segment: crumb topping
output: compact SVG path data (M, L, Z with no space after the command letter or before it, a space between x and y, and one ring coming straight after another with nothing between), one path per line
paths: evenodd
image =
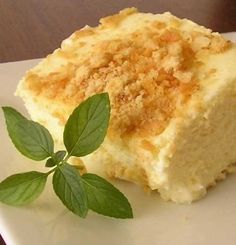
M110 96L112 109L109 132L121 135L139 134L145 136L152 136L160 134L174 115L176 108L186 103L199 86L194 67L199 66L198 56L200 52L217 53L223 52L230 44L219 35L212 33L207 29L196 31L181 30L184 21L171 16L169 22L152 18L139 28L131 29L127 33L117 32L111 37L96 39L100 32L105 31L109 28L117 28L125 19L138 13L134 9L103 19L100 26L96 28L90 28L76 32L72 37L71 48L63 47L54 53L51 58L58 57L63 60L62 65L48 74L39 74L33 71L29 72L25 79L29 89L36 94L45 98L58 100L66 104L70 104L72 109L84 99L96 93L107 91ZM79 55L75 48L82 49L89 45L87 54ZM91 44L86 43L82 38L90 36L94 38Z

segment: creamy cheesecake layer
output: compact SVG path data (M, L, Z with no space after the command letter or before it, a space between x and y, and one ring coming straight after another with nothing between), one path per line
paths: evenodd
M214 75L203 80L204 85L201 90L194 94L191 101L182 113L181 117L173 118L168 126L161 135L147 139L134 138L123 144L115 145L108 141L104 145L110 158L103 160L106 161L108 172L111 176L121 177L138 183L142 178L142 183L147 185L153 190L157 189L164 199L180 203L196 200L204 196L208 186L214 185L216 180L224 177L225 173L230 172L235 170L233 166L236 159L236 127L235 123L236 113L236 72L235 68L236 47L222 56L214 56L208 59L207 69L213 68L217 70ZM110 165L111 158L117 162L115 167ZM222 63L226 64L222 70ZM119 152L125 152L125 154L120 155Z
M236 125L234 121L236 110L236 46L219 35L186 19L181 20L168 13L158 15L139 13L135 8L122 10L119 14L101 19L101 25L95 28L87 27L74 33L62 43L62 47L56 50L38 65L27 73L20 82L16 94L22 97L30 114L33 119L42 123L50 130L60 146L62 142L62 133L63 127L68 117L75 107L82 101L95 93L108 91L111 102L111 119L107 136L101 148L94 153L84 158L85 164L105 164L108 175L132 181L158 191L164 199L180 203L196 200L204 196L207 187L214 184L216 179L222 177L227 170L236 160Z

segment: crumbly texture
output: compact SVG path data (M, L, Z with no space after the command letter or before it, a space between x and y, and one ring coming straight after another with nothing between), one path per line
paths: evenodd
M195 67L201 65L197 57L200 52L218 53L228 48L230 44L217 34L203 28L189 31L185 29L185 20L181 20L167 13L161 16L146 15L138 13L136 9L132 8L121 11L116 15L101 19L101 24L94 28L87 27L74 33L71 37L62 43L62 48L57 50L33 70L29 71L25 78L24 87L36 96L49 100L54 100L62 104L69 104L73 108L82 101L93 94L105 91L110 93L112 109L110 127L110 132L124 136L131 134L137 134L145 136L160 134L174 115L177 107L181 106L188 101L192 93L198 89L198 80L195 74ZM52 111L56 117L65 122L67 116L59 111Z
M98 27L92 28L88 26L72 34L69 38L62 42L61 48L56 50L39 64L28 72L20 82L16 93L22 97L33 119L40 122L49 128L60 146L62 139L63 126L74 107L93 94L105 91L109 93L111 104L111 117L108 134L102 146L99 150L83 159L86 165L103 163L109 176L121 178L137 183L153 190L157 190L165 200L171 200L178 203L189 202L203 197L206 193L206 188L214 184L216 179L222 178L224 173L233 169L233 164L236 160L236 127L233 122L236 115L236 59L236 46L219 35L186 19L182 20L168 13L157 15L140 13L134 8L126 9L115 15L101 19Z

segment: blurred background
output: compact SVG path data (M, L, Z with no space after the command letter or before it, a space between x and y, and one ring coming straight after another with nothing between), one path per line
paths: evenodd
M169 11L178 16L188 18L202 25L204 25L216 31L223 32L236 31L236 0L145 0L74 0L0 0L0 62L5 62L28 59L43 57L47 54L51 52L60 45L61 41L71 34L71 33L87 24L93 26L97 25L98 21L101 17L115 13L123 8L132 6L137 7L140 11L156 13L161 13L165 11Z

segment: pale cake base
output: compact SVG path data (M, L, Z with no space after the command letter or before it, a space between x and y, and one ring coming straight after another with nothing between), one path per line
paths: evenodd
M109 176L128 180L149 188L158 191L163 199L181 203L188 203L201 198L205 195L209 186L214 185L217 179L222 179L227 171L233 171L236 158L236 46L223 39L220 35L186 20L181 20L168 13L162 15L142 14L133 9L123 11L116 15L102 20L102 24L96 28L86 28L75 33L62 43L62 48L57 50L37 66L27 73L18 86L17 94L22 97L32 118L46 126L52 133L61 149L63 128L66 120L76 105L90 95L100 92L109 92L112 108L108 134L101 148L94 153L82 159L87 164L104 165Z

